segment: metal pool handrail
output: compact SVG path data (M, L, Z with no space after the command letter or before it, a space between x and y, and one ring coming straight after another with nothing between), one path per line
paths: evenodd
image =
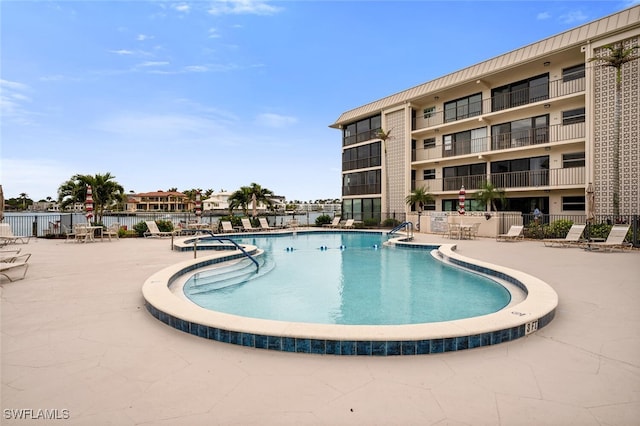
M391 235L395 233L401 229L406 227L408 231L408 236L413 239L413 223L408 221L406 221L402 223L393 228L392 230L388 232L388 235Z
M206 233L210 235L213 239L218 241L222 243L222 242L226 241L230 242L247 257L256 265L256 273L259 269L259 264L255 258L236 242L232 239L228 237L222 237L214 235L213 231L207 230L197 230L200 232Z

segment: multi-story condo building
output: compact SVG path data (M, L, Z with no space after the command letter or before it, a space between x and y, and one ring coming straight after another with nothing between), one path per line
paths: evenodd
M507 199L497 209L530 213L537 207L545 214L585 214L587 188L595 190L595 214L604 215L613 213L615 124L616 70L593 60L609 52L605 46L622 46L627 49L640 45L640 5L625 10L343 113L331 126L342 130L342 188L343 216L364 220L371 218L382 219L412 211L404 200L416 188L425 188L436 200L427 210L454 211L458 208L458 194L463 184L467 194L466 210L484 210L472 196L487 182L505 191ZM640 59L623 64L621 94L622 106L619 165L621 172L619 214L637 214L640 210ZM380 130L388 134L388 138L380 139ZM640 54L640 46L633 53Z

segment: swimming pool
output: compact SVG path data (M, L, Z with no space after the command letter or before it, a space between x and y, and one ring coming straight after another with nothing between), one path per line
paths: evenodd
M522 338L548 325L554 318L558 301L557 294L550 286L537 278L518 270L465 257L456 252L456 244L429 244L427 235L419 237L423 242L394 239L391 244L424 251L426 247L438 246L437 256L444 261L495 278L504 284L517 289L525 296L494 313L464 319L415 324L389 325L353 325L294 322L254 318L205 309L188 300L181 292L175 292L176 284L199 269L227 263L245 257L239 250L210 250L197 259L186 260L167 267L150 276L141 287L146 309L156 318L171 327L202 338L254 348L289 352L319 354L377 356L432 354L483 347ZM244 248L250 255L260 255L261 248L248 243ZM182 241L173 246L187 248L193 246ZM296 232L301 235L314 230Z
M259 258L261 265L257 273L250 260L241 260L224 268L216 267L193 273L183 284L184 293L191 301L207 309L247 317L296 322L355 325L383 325L414 324L462 319L493 313L505 307L511 299L509 291L495 281L483 276L440 262L432 257L428 246L421 250L384 246L388 238L379 233L327 232L289 235L285 237L257 236L234 239L240 244L250 244L266 250ZM207 242L199 241L200 247Z

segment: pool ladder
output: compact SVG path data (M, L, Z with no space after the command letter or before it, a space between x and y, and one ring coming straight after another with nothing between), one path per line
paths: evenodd
M388 235L391 235L396 233L400 230L404 228L406 228L408 238L412 239L413 237L413 223L408 221L405 221L395 227L390 231L389 230Z

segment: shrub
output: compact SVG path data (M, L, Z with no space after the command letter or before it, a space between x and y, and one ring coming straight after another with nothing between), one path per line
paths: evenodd
M164 232L169 232L173 231L173 224L171 221L167 220L156 220L156 223L158 226L159 231Z
M364 220L364 226L367 227L377 227L379 224L379 220L375 218L369 218Z
M384 220L383 225L384 227L388 227L392 228L400 224L401 222L393 218L388 218Z
M573 221L566 219L560 219L555 221L550 224L546 233L549 238L564 238L568 233L570 229L573 224Z
M330 224L332 222L332 218L328 215L321 215L316 218L315 223L316 226L322 226L326 224Z
M144 233L149 229L144 221L141 221L134 225L133 228L137 235L140 237L144 236Z

